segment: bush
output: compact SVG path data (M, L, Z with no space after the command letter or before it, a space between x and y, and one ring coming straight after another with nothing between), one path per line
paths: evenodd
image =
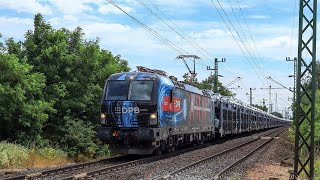
M29 150L24 147L20 145L16 144L12 144L5 142L0 142L0 168L6 168L21 167L25 164L29 157Z
M95 155L96 155L96 158L109 157L111 156L111 152L108 145L104 144L100 144L102 145L99 145L99 149L97 151Z
M320 153L316 156L315 161L315 166L314 164L315 170L315 174L314 175L315 179L320 179Z
M61 165L68 163L69 161L67 157L67 154L61 150L52 148L53 147L47 147L39 149L29 149L20 145L4 142L0 142L0 168L20 168L25 167L23 168L30 167L47 167Z
M64 157L66 158L67 156L65 152L61 150L52 148L50 147L46 147L38 150L36 150L36 155L37 153L38 157L47 158L49 160L53 160L60 157Z
M67 155L65 152L59 149L55 149L51 147L44 147L46 148L36 149L31 149L29 154L29 160L26 166L31 167L47 167L61 165L65 164L69 162Z

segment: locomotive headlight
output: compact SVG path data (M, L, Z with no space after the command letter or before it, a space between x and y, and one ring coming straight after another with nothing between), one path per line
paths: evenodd
M154 113L150 115L150 119L156 119L157 116L156 113Z
M150 113L150 125L156 125L158 123L157 120L157 114L156 113L152 113L151 115Z
M101 112L100 119L100 123L102 124L106 124L106 114L102 113Z

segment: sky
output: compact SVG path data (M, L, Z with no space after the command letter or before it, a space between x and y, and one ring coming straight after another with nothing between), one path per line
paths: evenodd
M163 70L181 80L183 74L187 72L187 69L182 61L175 58L179 55L184 54L198 55L201 59L196 61L197 79L202 80L209 76L212 72L207 70L206 66L214 67L214 58L225 58L226 62L219 63L219 80L225 85L241 76L241 80L228 87L236 94L236 98L249 104L249 89L253 87L253 103L261 105L265 98L265 104L269 104L269 91L261 88L275 87L274 88L282 87L266 78L270 76L286 87L293 87L293 78L287 77L293 74L293 62L286 62L285 57L297 57L298 7L297 0L212 0L118 0L110 1L97 0L0 0L0 32L4 38L12 37L17 40L23 40L26 31L33 28L33 18L36 13L41 13L44 17L53 27L58 29L64 27L72 30L79 26L83 29L86 39L94 40L99 37L101 47L110 51L114 54L120 54L123 59L127 60L132 70L136 70L136 66L145 66L151 68ZM273 89L271 93L271 103L274 104L273 109L281 112L291 106L292 92L286 89ZM192 60L187 60L188 65L192 66ZM114 4L120 7L123 11L116 8ZM134 21L134 17L138 22Z

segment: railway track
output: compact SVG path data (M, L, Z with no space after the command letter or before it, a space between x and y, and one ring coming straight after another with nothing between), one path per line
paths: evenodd
M3 176L4 180L14 180L35 179L49 179L47 178L54 179L59 179L64 176L71 173L75 173L84 169L93 168L98 168L95 166L108 165L112 165L121 163L125 161L127 161L133 158L134 157L128 156L117 156L119 157L107 158L103 159L79 164L62 167L47 170L43 171L26 174L19 175L15 176L4 177Z
M77 179L86 179L95 177L115 171L120 170L124 170L131 167L168 158L199 149L210 146L213 143L208 143L203 145L184 149L166 154L157 156L133 158L132 156L123 156L84 163L63 167L37 172L29 174L15 176L6 178L6 180L34 179L62 179L66 180ZM227 138L214 142L215 143L220 143L233 138L229 137L231 138ZM242 146L251 142L258 140L258 137L253 140L242 144ZM263 134L264 137L271 133L268 131ZM270 132L273 133L274 131Z
M237 165L239 164L252 155L257 151L269 143L277 136L283 132L284 130L282 127L280 130L274 131L264 135L265 136L269 136L271 137L266 137L256 138L240 144L210 156L185 166L159 178L159 180L176 179L191 179L192 174L188 176L188 172L190 170L197 168L203 169L208 168L210 174L214 173L214 177L212 178L211 178L207 176L203 178L207 179L211 179L216 180L221 178L228 172ZM220 157L225 156L230 153L234 153L238 150L243 151L241 150L248 147L246 146L250 146L250 150L242 156L234 161L231 161L231 163L219 169L219 168L211 171L210 168L211 169L209 165L205 166L205 164L207 164ZM198 175L201 172L195 170L195 172L199 172ZM195 179L202 178L200 177L196 177ZM254 148L251 144L255 144ZM217 166L218 163L214 165ZM222 159L226 159L228 158L224 158Z

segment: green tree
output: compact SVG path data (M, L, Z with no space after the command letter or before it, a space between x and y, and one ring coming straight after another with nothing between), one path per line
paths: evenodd
M193 85L199 88L200 89L205 89L214 91L214 87L215 77L214 75L210 75L209 77L200 82L199 82L197 78L194 78L193 81L192 85ZM224 96L234 96L235 94L230 91L230 90L223 86L221 82L219 80L218 83L218 92L214 92L217 93L218 93ZM183 76L183 82L187 83L191 82L190 81L191 76L187 73L186 72Z
M259 105L256 104L252 105L252 106L257 108L263 111L267 112L268 110L268 108L264 105L265 106L261 106Z
M52 104L45 100L42 92L45 90L45 76L37 72L32 72L32 66L20 61L15 55L4 54L0 54L0 131L0 138L3 139L20 142L21 143L27 145L32 142L40 143L42 139L40 135L42 132L42 126L48 121L48 113L52 112Z
M272 112L271 114L280 118L283 118L283 115L281 113L277 112Z
M2 53L6 52L15 57L18 62L23 64L23 66L30 67L24 74L31 74L30 81L23 84L28 87L36 83L40 84L35 93L42 92L36 96L42 100L31 110L42 112L40 107L51 107L46 116L41 116L41 122L35 126L39 129L34 133L38 136L48 140L52 144L56 144L73 156L80 154L92 155L97 146L95 144L95 128L98 123L100 111L100 101L105 81L111 74L130 70L127 61L123 60L120 55L115 56L109 51L100 48L98 39L94 40L85 40L83 30L78 26L73 32L64 28L56 30L49 23L45 22L41 14L37 14L34 19L34 29L28 31L25 35L25 41L21 42L16 42L12 39L6 39L6 47L2 47ZM13 121L12 117L8 117L7 121ZM13 141L17 137L13 137L9 135ZM11 73L12 69L5 73ZM12 75L14 77L20 72ZM28 107L30 112L32 107ZM7 91L3 90L4 94Z
M202 89L208 89L214 91L214 87L213 87L215 80L216 77L214 75L210 75L209 77L205 79L201 82L199 84L199 88ZM224 96L233 96L236 95L229 90L229 89L222 85L222 84L219 80L218 83L218 92L214 92L217 93L218 93Z

